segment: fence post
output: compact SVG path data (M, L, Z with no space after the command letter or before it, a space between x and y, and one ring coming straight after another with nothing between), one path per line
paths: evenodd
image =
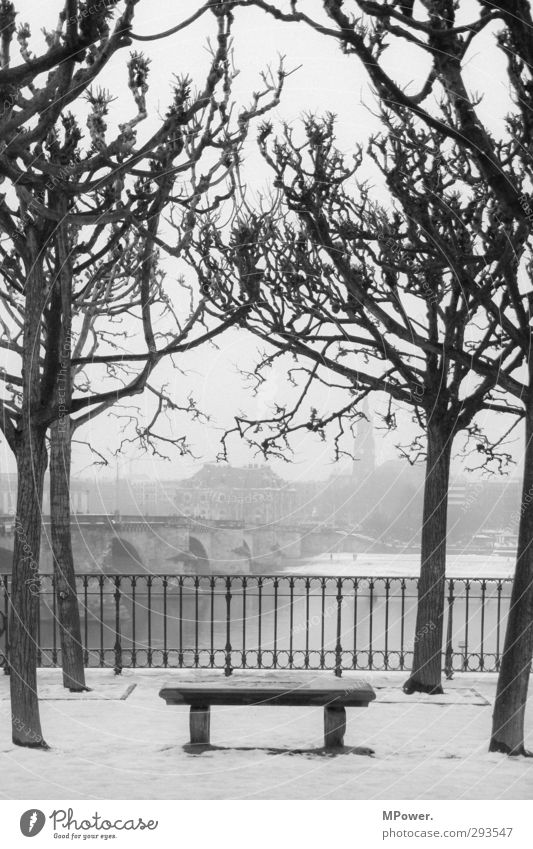
M152 595L153 577L150 573L146 578L147 596L147 617L148 641L147 656L148 668L152 667L153 654L152 643Z
M406 582L403 577L400 584L401 592L401 603L400 648L400 669L404 671L405 665L404 641L405 639L405 602Z
M384 647L384 667L387 671L389 667L389 646L388 642L389 638L389 614L390 592L391 582L390 578L386 578L384 582L385 592L385 629L384 638L385 642Z
M480 643L480 658L479 671L484 671L484 642L485 620L485 612L486 594L487 584L485 580L482 580L481 585L481 622L480 626L481 630Z
M210 647L209 664L211 668L215 668L215 659L214 636L214 604L216 581L214 576L211 576L210 581Z
M470 595L470 580L466 578L465 585L465 632L463 654L463 671L468 671L468 654L469 632L469 625L470 609L469 605Z
M454 584L453 579L449 579L448 609L446 642L445 659L445 667L444 669L447 681L453 679L453 648L452 644L453 626Z
M277 576L273 580L274 596L274 623L273 646L273 668L277 668L278 652L278 598L279 580Z
M369 671L373 669L373 617L374 595L375 582L373 578L368 581L369 591L369 630L368 667Z
M295 580L292 575L289 579L289 646L288 665L291 670L293 668L294 660L294 649L293 651L294 643L294 594Z
M168 576L164 575L162 580L163 594L163 667L168 668L168 640L167 629L168 627L167 622L168 618L167 605Z
M120 588L121 576L117 574L114 579L115 587L115 591L114 595L115 601L115 644L114 648L115 658L115 664L114 669L115 675L119 675L122 671L122 653L121 638L120 615L120 609L121 593Z
M225 658L225 676L230 676L232 673L231 654L232 650L231 643L231 577L227 576L226 579L226 592L225 596L226 602L226 635Z
M179 669L183 668L184 664L183 641L183 591L184 579L181 574L178 579L179 595L179 640L178 663Z
M88 585L89 577L85 573L82 577L83 597L83 609L84 613L83 624L83 646L84 666L89 667L88 631Z
M243 576L241 581L242 589L242 641L241 664L242 668L245 669L247 661L246 646L246 599L247 581L247 577Z
M193 580L194 592L194 646L193 665L195 669L199 668L200 663L199 654L199 596L200 580L197 574Z
M342 676L342 657L341 634L342 597L342 578L337 578L337 594L336 598L337 604L337 622L336 637L335 660L335 674L338 678Z
M263 578L259 576L257 585L258 587L258 641L257 664L260 670L262 667L262 600Z

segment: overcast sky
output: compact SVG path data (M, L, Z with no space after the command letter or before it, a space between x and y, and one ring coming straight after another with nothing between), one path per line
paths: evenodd
M235 65L241 71L233 88L234 99L240 106L249 102L251 92L259 87L259 73L269 65L276 67L279 53L285 55L287 69L299 69L287 79L281 104L269 117L276 123L295 120L305 111L337 113L339 146L347 152L357 142L363 142L380 127L373 113L375 102L363 68L354 58L344 56L335 43L302 26L278 24L256 10L237 10L234 33ZM207 461L216 458L220 433L240 408L253 415L266 411L271 403L286 392L286 371L280 366L260 396L251 400L238 373L238 365L255 361L257 342L244 331L232 331L219 338L217 350L210 346L191 353L180 365L188 374L173 370L168 363L160 367L160 379L168 380L170 392L178 399L185 399L192 388L200 408L212 416L212 424L200 426L183 418L173 424L175 435L187 434L197 456ZM135 43L152 58L149 99L151 116L163 113L168 105L171 75L189 74L200 86L210 61L205 42L215 31L215 20L209 13L188 29L169 38L145 44ZM485 45L479 42L467 61L470 89L488 93L479 109L497 131L507 106L507 93L503 84L502 59L490 46L488 37ZM320 478L332 473L332 446L308 437L299 442L294 465L272 464L281 475L292 478ZM176 3L140 1L133 30L147 34L165 30L193 12L200 5L194 0ZM142 474L155 477L182 477L191 473L198 464L186 457L167 464L144 458L135 449L122 463L123 474ZM117 123L131 112L125 82L125 50L115 55L100 82L118 95L111 116ZM387 66L405 86L412 82L414 91L424 77L425 61L410 49L408 56L394 48L386 53ZM38 44L40 26L52 27L62 2L37 3L33 0L18 1L19 21L30 21ZM89 439L103 451L118 444L120 428L118 421L108 414L80 435L80 439ZM242 171L252 196L267 187L268 173L250 144ZM88 451L79 448L74 451L74 473L92 475ZM233 441L230 460L236 464L254 461L243 445ZM380 460L395 457L394 438L376 440ZM306 13L320 10L320 2L305 0ZM8 450L3 446L4 469L14 469ZM152 116L139 131L140 138L155 126ZM338 395L325 398L322 390L321 404L334 403ZM478 3L469 4L475 17Z

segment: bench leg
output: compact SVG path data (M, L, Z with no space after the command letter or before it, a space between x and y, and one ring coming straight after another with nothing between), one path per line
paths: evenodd
M328 707L324 707L324 744L326 749L332 749L344 746L344 736L346 728L346 712L345 708L336 706Z
M205 706L190 706L190 744L203 744L205 745L210 743L210 705Z

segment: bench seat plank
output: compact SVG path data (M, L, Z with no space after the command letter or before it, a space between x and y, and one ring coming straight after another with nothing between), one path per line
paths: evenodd
M346 693L324 689L314 690L310 689L281 690L277 691L272 688L255 688L251 689L239 688L238 690L224 689L185 687L180 686L163 688L158 695L166 701L167 705L177 705L184 704L188 705L237 706L241 705L270 706L327 706L350 707L366 707L370 701L374 700L376 694L371 694L366 691L357 690Z

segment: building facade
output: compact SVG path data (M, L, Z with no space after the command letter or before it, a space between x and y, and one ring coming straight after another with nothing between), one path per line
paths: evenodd
M16 474L0 474L0 514L5 515L15 515L17 492L17 478ZM74 514L85 514L89 513L90 498L90 482L83 480L77 480L73 478L70 485L70 490L71 512ZM47 476L45 479L43 497L43 515L48 516L50 512L49 480Z
M209 463L175 490L175 504L179 515L220 520L242 521L247 524L266 525L273 523L290 523L292 515L298 510L298 489L278 476L267 466L251 465L244 467L221 466Z

